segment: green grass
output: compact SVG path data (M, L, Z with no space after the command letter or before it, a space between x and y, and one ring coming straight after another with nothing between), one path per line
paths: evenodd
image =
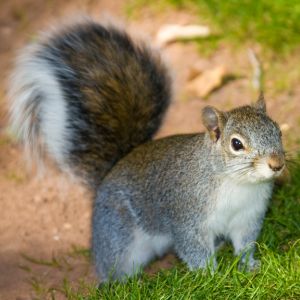
M229 0L225 1L215 0L166 0L178 8L184 7L188 4L195 6L197 13L208 21L219 34L225 38L233 40L239 43L245 43L252 42L257 43L264 47L272 50L276 52L288 53L299 47L300 41L300 24L299 20L300 16L300 2L297 0L284 1L286 0L263 0L259 1L247 0Z
M163 10L168 11L172 5L175 9L181 10L185 10L199 16L200 22L210 25L215 33L215 39L208 39L208 43L216 44L214 40L236 42L236 44L258 44L274 53L287 54L299 48L300 42L300 21L300 2L297 0L262 0L258 1L250 0L228 0L224 1L218 0L166 0L151 2L144 0L130 0L126 6L126 11L128 15L134 17L138 16L140 10L146 7L157 13Z
M232 247L228 245L218 253L218 270L214 273L200 271L194 272L188 271L184 264L180 263L171 270L164 270L155 275L144 274L139 278L132 278L126 283L114 283L103 286L99 291L93 286L83 282L79 288L74 291L66 281L64 287L64 292L68 299L80 300L107 299L234 299L300 299L300 241L299 237L300 231L300 166L295 166L292 171L292 182L281 188L277 188L264 224L263 230L258 243L256 256L260 259L262 264L260 270L252 273L242 272L237 269L238 259L232 257Z

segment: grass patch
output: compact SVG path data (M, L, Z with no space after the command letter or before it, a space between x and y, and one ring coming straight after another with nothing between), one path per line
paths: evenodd
M32 294L34 295L33 299L58 299L65 298L70 299L69 294L69 290L74 292L74 285L77 292L87 294L88 290L94 288L95 284L91 284L93 279L91 275L90 250L79 246L73 246L71 250L67 253L53 254L49 259L42 258L38 258L25 254L21 254L22 261L18 267L23 270L26 277L27 283L31 286ZM84 280L89 281L89 289L85 287L88 287Z
M131 278L126 284L114 283L103 286L100 290L86 286L86 293L78 293L68 289L68 299L87 299L91 300L102 299L297 299L300 297L299 274L299 245L296 244L283 254L275 253L265 246L259 248L259 253L262 257L262 267L260 271L256 273L244 273L237 270L237 260L230 264L228 260L223 260L217 272L213 274L201 272L190 272L183 266L178 267L171 270L161 272L156 275L151 277L145 274L140 278Z
M146 7L148 12L149 13L153 14L152 13L156 14L162 11L164 11L170 8L170 2L167 0L157 1L137 0L128 0L125 5L124 8L124 12L129 18L134 19L138 19L140 16L141 11ZM175 3L175 7L177 6Z
M214 0L166 0L177 8L184 8L187 4L192 5L196 8L199 15L209 22L211 26L225 38L240 43L254 42L259 44L264 47L276 52L289 53L299 47L300 41L300 24L299 20L300 16L300 2L297 0L292 0L288 3L284 0L263 0L259 1L239 0L241 1L233 0L224 1Z
M200 17L201 23L205 23L211 26L217 37L213 40L236 42L236 45L243 44L259 44L263 48L271 50L273 53L288 54L299 48L300 42L300 21L300 2L297 0L290 0L288 3L284 0L263 0L259 1L243 0L230 0L226 1L214 0L164 0L157 2L151 2L143 0L130 0L124 8L128 16L133 18L138 16L140 11L145 7L152 12L156 13L170 9L170 6L178 10L185 10Z
M78 290L72 289L66 282L64 292L68 299L76 300L117 299L244 299L300 299L300 241L299 237L300 229L300 212L299 208L300 200L300 166L296 165L292 170L292 182L283 187L276 189L271 206L266 217L262 233L258 242L258 247L256 255L261 261L261 268L258 272L246 273L238 270L238 260L233 258L231 246L226 246L218 255L219 269L214 273L201 271L191 272L181 263L171 270L164 270L155 275L144 274L139 278L131 278L125 283L112 283L104 286L99 290L89 284L83 283Z
M9 171L4 174L4 178L9 181L14 182L18 184L22 184L26 179L26 176L20 172L17 172L12 170L10 171Z

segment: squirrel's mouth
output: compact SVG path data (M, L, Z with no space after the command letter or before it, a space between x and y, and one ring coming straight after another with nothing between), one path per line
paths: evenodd
M272 153L270 154L257 156L254 158L246 158L233 163L228 163L226 166L226 175L228 175L235 180L246 183L254 183L267 181L271 181L280 176L285 168L285 157L283 153Z
M254 165L258 177L262 177L262 179L269 180L279 177L282 173L285 167L285 158L283 154L279 154L273 153L272 154L255 160Z
M241 182L248 183L255 183L267 181L271 181L280 176L285 168L285 159L284 154L277 154L271 153L273 154L261 156L254 159L248 159L247 161L236 163L231 165L227 165L227 174L231 177Z

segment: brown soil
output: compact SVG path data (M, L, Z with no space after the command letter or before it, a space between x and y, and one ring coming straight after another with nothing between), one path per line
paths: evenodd
M137 20L126 21L124 1L116 1L76 0L70 1L48 0L12 0L10 1L0 1L0 69L2 73L0 85L0 100L2 116L0 123L0 257L0 299L50 299L52 294L58 299L64 299L63 293L50 289L60 289L66 277L73 286L78 286L81 278L90 283L96 280L93 269L87 256L90 238L91 196L87 190L64 177L51 167L46 176L39 179L26 169L22 155L22 149L8 137L5 116L7 100L5 94L7 79L15 53L41 29L48 26L58 19L70 19L79 14L87 13L99 20L105 19L108 14L127 25L133 33L153 38L159 27L166 23L186 23L198 20L185 12L176 11L152 12L144 9ZM248 103L253 96L249 82L250 67L246 51L233 52L226 48L221 48L209 59L201 57L194 43L180 44L175 43L163 49L164 54L175 74L175 98L159 137L171 134L203 130L200 119L200 109L208 103L226 109L238 104ZM206 101L191 97L184 91L189 72L196 62L205 68L225 64L231 73L241 75L241 79L232 81L216 91ZM293 89L293 96L284 94L268 101L270 113L280 124L287 123L293 130L297 125L297 115L300 105L295 101L300 93L299 89ZM161 267L172 265L173 257L169 256L148 270L153 271Z

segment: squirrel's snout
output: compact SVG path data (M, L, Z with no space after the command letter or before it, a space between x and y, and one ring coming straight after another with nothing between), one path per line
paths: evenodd
M268 165L272 171L273 170L275 172L281 171L285 165L285 160L283 155L277 154L271 154L268 160Z

